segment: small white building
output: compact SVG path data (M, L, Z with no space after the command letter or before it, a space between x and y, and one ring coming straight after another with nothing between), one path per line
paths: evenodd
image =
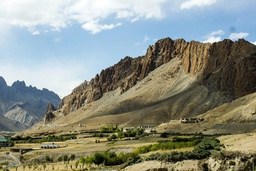
M60 145L53 143L50 143L46 144L41 144L41 148L50 149L56 148L60 148Z
M156 132L156 127L151 125L139 125L141 126L137 126L139 127L137 128L144 129L145 134L146 133L149 133Z
M131 131L135 129L134 127L124 127L123 130L124 133L130 131Z

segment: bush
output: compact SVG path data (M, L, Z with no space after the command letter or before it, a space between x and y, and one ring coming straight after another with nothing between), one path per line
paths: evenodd
M58 162L62 162L63 160L63 156L59 156L57 160Z
M75 156L76 158L75 154L71 154L70 159L71 161L75 160Z
M146 146L140 147L135 150L135 152L140 154L147 153L151 151L162 150L167 150L183 148L188 147L192 147L198 144L201 140L196 138L192 138L188 140L186 139L185 141L181 141L181 139L178 141L174 141L166 140L158 141L158 143L157 144L153 144Z
M107 139L108 139L108 141L116 140L117 139L117 135L115 134L110 135Z
M53 162L53 158L51 158L51 157L47 155L46 157L45 155L45 161L48 162Z
M59 136L51 135L44 137L29 137L31 136L24 137L18 136L11 139L11 140L16 142L17 143L35 143L50 142L65 141L71 139L76 139L76 136L72 134L68 134L70 135L61 135Z
M160 136L160 137L165 138L166 138L170 135L168 133L164 132L165 133L161 133Z
M189 152L174 152L167 154L162 154L156 153L157 154L152 154L145 160L157 160L170 162L174 162L191 159L197 159L199 160L204 159L210 156L212 151L218 149L222 146L218 140L214 138L204 138L200 140L200 143L198 138L192 138L191 141L182 142L181 139L174 140L179 142L165 141L161 141L157 147L158 148L166 149L167 148L174 148L183 147L189 145L197 144L196 145L193 151ZM149 149L145 148L150 146L144 146L144 147L140 147L141 153L144 149L144 151L149 151L147 150ZM151 145L150 148L151 150L155 148L154 145Z
M140 157L137 154L133 153L129 153L127 154L121 153L117 155L116 153L112 152L103 152L99 153L96 153L93 155L85 157L87 158L82 158L80 159L80 163L93 164L94 164L98 165L103 164L107 166L111 166L118 165L128 162L126 163L133 163L137 161Z
M103 133L113 133L118 129L117 125L107 125L109 126L104 126L100 127L100 132Z
M63 156L63 161L65 162L69 161L69 157L66 155Z

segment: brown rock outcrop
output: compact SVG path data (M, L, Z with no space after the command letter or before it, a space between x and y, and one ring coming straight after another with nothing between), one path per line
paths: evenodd
M225 40L221 42L212 44L209 50L209 57L207 62L206 67L203 72L202 82L209 88L214 91L214 90L218 90L230 93L236 98L243 96L256 91L256 46L248 42L243 39L236 42L232 42L231 40Z
M174 40L166 38L158 41L153 45L148 48L145 55L137 58L126 57L113 66L101 71L101 73L96 75L90 82L85 81L85 82L73 90L71 94L63 99L61 106L63 113L66 114L79 108L86 104L94 101L100 99L104 93L120 88L122 94L147 76L151 71L175 58L180 58L182 61L182 67L187 74L198 79L198 83L205 85L209 88L210 91L223 91L233 95L234 99L256 91L256 46L244 40L240 40L236 42L232 42L231 40L226 40L211 44L207 43L207 44L194 41L188 42L182 39Z
M44 123L49 123L50 122L56 117L53 113L56 109L55 108L50 102L47 107L47 108L44 119Z

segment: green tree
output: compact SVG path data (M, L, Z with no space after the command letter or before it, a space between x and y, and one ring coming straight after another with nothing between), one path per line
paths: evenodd
M104 155L105 154L99 153L95 153L93 160L93 163L97 165L103 164L104 160L105 160Z
M64 155L63 158L64 163L68 161L69 161L69 157L66 155Z
M75 156L76 158L75 154L71 154L70 159L71 161L75 160Z

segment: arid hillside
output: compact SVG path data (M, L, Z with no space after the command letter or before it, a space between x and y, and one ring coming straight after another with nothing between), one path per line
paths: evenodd
M102 71L98 74L90 82L86 81L82 84L73 90L73 92L62 100L61 107L53 113L54 116L51 122L41 123L29 131L34 133L51 132L76 131L96 128L103 124L117 124L122 126L131 125L159 125L163 123L168 123L173 120L178 120L182 117L190 117L205 116L209 123L219 122L218 118L232 111L232 107L225 108L229 103L233 104L233 101L256 91L256 46L243 39L235 42L227 40L211 44L207 44L194 41L188 42L182 39L174 40L166 38L158 41L147 49L147 53L143 56L136 58L126 57L115 65ZM218 112L219 116L211 115L211 111L217 110L224 105L226 112ZM244 104L239 100L234 108ZM233 117L234 122L242 120L237 117Z

